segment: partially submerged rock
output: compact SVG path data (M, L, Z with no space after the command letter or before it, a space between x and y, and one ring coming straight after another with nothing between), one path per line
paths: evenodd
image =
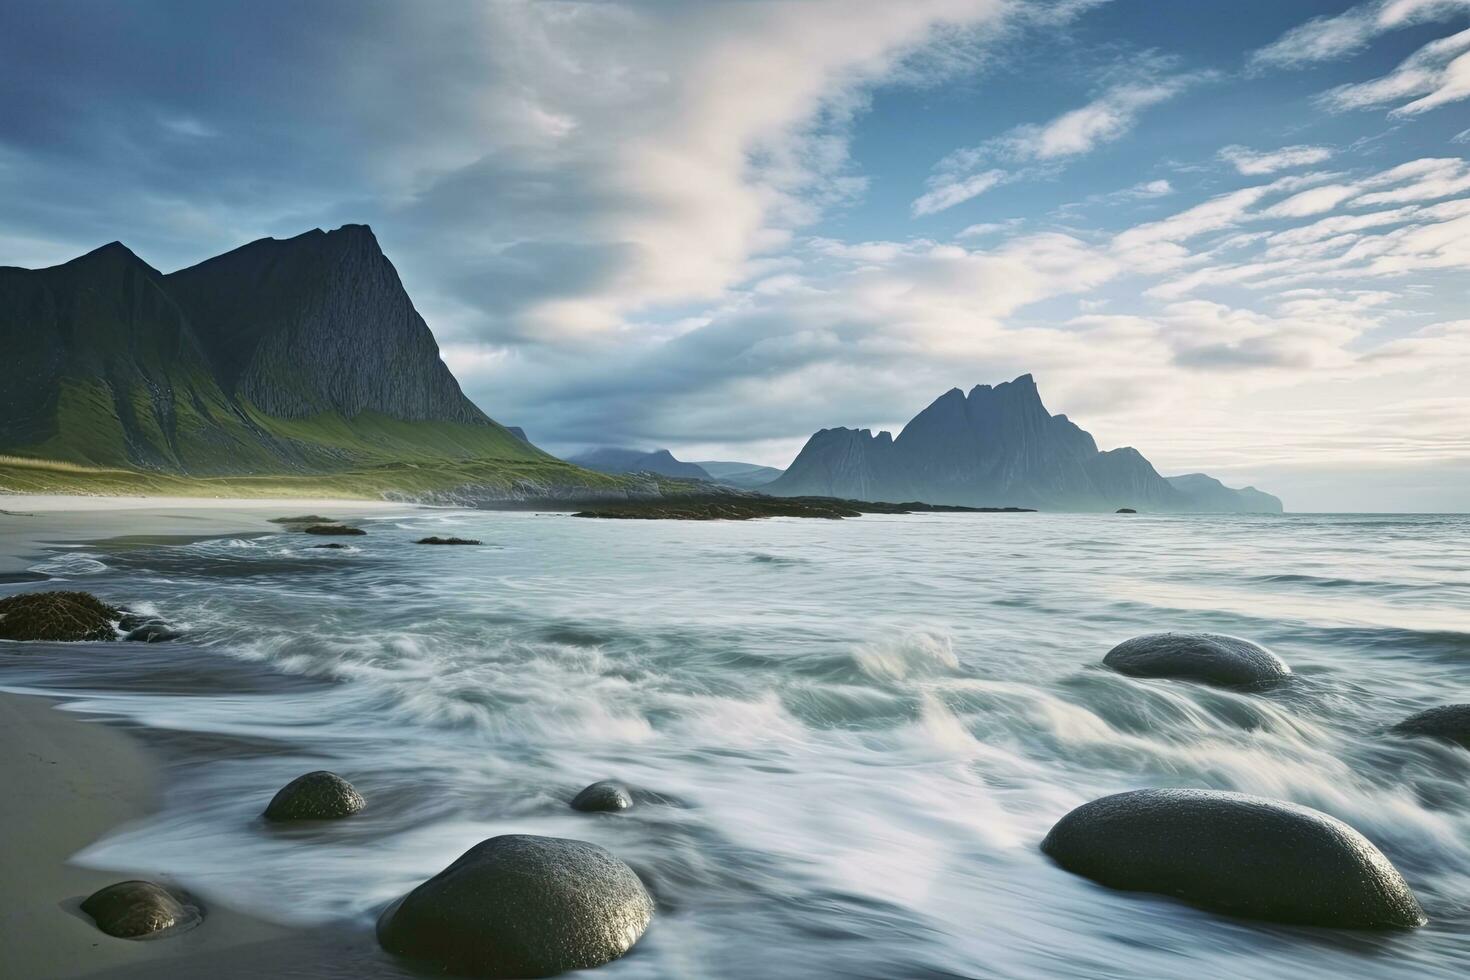
M455 537L446 537L430 536L417 540L415 543L423 545L479 545L483 543L480 540Z
M600 965L623 956L643 934L654 913L654 902L633 870L602 848L583 841L523 835L505 835L482 841L444 870L390 906L378 920L379 943L390 952L422 961L437 971L497 978L542 977Z
M348 816L362 810L366 805L363 797L350 783L330 771L315 771L295 778L278 792L264 811L264 817L271 821L286 821L332 819Z
M304 532L308 534L317 535L352 536L365 535L366 531L359 528L333 524L318 524L305 527Z
M1096 800L1073 810L1053 827L1040 848L1063 868L1112 888L1166 894L1218 912L1281 923L1359 929L1414 928L1427 922L1421 906L1398 871L1374 845L1344 822L1304 806L1230 792L1183 789L1154 789L1123 793Z
M336 519L331 518L318 515L303 515L292 517L281 517L269 519L270 523L290 525L297 524L332 524L336 523Z
M1116 510L1116 514L1136 514L1137 510L1133 508L1124 507Z
M312 546L315 549L344 549L348 546L338 543L325 543Z
M1396 734L1408 736L1433 738L1453 742L1470 749L1470 704L1451 704L1428 709L1411 716L1393 727L1391 731Z
M123 637L125 641L142 642L165 642L177 639L183 634L162 621L151 621L138 626L128 631Z
M202 911L188 899L154 883L140 880L131 880L110 885L94 893L81 903L81 910L92 918L100 930L114 937L130 939L154 938L167 931L180 931L196 924L202 919Z
M630 793L626 787L616 781L599 781L584 788L569 802L572 808L585 812L615 812L631 808L634 802Z
M122 610L109 605L88 593L79 591L50 591L19 594L0 599L0 639L27 641L32 640L61 642L116 639L114 624L122 617Z
M1128 676L1193 680L1225 687L1250 687L1266 685L1284 680L1292 675L1290 667L1276 655L1258 644L1234 636L1206 633L1166 632L1138 636L1117 645L1104 657L1103 664Z

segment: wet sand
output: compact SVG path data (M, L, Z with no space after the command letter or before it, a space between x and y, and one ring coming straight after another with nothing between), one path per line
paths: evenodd
M134 877L170 884L168 878L149 868L100 871L79 866L70 859L92 842L151 814L166 789L166 762L121 726L67 711L50 699L5 691L7 661L25 645L0 642L0 836L0 979L15 980L76 977L139 978L210 976L211 980L268 977L393 977L405 975L378 949L369 929L361 925L297 930L236 912L219 896L192 889L206 911L204 923L188 931L142 942L104 935L77 906L95 889ZM124 538L182 540L280 530L271 517L314 513L342 519L413 508L404 504L325 500L246 501L18 496L0 496L0 592L33 580L24 569L57 544Z
M181 540L230 534L280 531L279 526L269 523L271 518L314 514L348 520L354 517L417 509L413 504L355 500L307 499L270 500L197 498L99 497L56 495L0 495L0 585L26 580L25 567L43 556L46 546L124 537L173 538Z

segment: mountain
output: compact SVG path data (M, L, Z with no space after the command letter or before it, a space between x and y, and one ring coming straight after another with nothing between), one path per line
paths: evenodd
M1218 480L1200 472L1186 475L1165 478L1171 485L1191 498L1201 511L1238 511L1243 509L1247 512L1280 513L1283 507L1279 498L1251 486L1239 489L1227 487ZM1241 508L1242 502L1248 506Z
M1111 511L1123 506L1145 511L1281 511L1280 500L1253 489L1236 492L1209 478L1183 477L1178 484L1165 479L1132 447L1100 452L1092 436L1063 415L1051 415L1044 406L1032 376L1026 374L1008 383L975 386L968 394L953 388L914 417L895 440L889 433L841 428L822 430L813 435L785 473L761 490L780 496L824 495L864 500L981 506L1017 506L1050 510Z
M569 458L568 462L602 473L615 474L650 473L682 479L712 481L711 475L698 465L678 460L666 449L651 451L610 447L591 450Z
M436 342L369 227L351 224L331 232L316 230L285 240L260 240L165 276L116 241L60 266L37 270L0 267L0 345L9 357L7 383L0 387L0 453L36 460L192 476L323 473L356 468L446 460L568 468L492 421L466 397L440 357Z
M695 464L704 470L715 482L742 489L755 489L771 483L785 471L778 468L741 462L723 461L700 461Z

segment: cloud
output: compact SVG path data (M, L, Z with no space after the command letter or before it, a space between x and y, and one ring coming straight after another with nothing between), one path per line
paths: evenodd
M1205 254L1182 254L1175 264L1178 274L1146 289L1148 296L1176 300L1204 287L1241 286L1256 290L1278 289L1311 282L1363 281L1429 272L1470 268L1470 199L1453 196L1470 192L1470 164L1454 158L1421 158L1354 181L1327 183L1296 191L1290 178L1224 195L1179 215L1118 234L1114 246L1126 252L1163 235L1178 243L1214 231L1258 221L1287 221L1314 216L1339 208L1389 208L1362 214L1340 214L1263 235L1238 236ZM1227 245L1259 249L1241 259L1223 257ZM1291 195L1262 207L1270 198L1293 189Z
M939 183L931 190L918 198L912 204L912 211L915 216L933 214L969 200L1002 183L1009 176L1004 170L994 169L955 180L946 180Z
M1022 224L1022 219L1015 218L1000 222L988 222L969 225L956 233L954 237L959 240L965 240L974 239L1001 233L1015 229Z
M1063 114L1045 124L1021 126L1001 138L998 145L1009 158L1021 161L1050 161L1089 153L1099 145L1118 139L1134 127L1140 114L1146 109L1170 99L1182 91L1196 79L1190 76L1179 76L1152 82L1130 83L1115 86L1087 105Z
M1281 170L1316 164L1330 159L1334 152L1329 148L1320 146L1298 145L1284 147L1274 151L1258 152L1240 145L1230 145L1219 150L1220 158L1232 164L1239 174L1251 176L1267 175Z
M1133 129L1144 110L1173 98L1191 86L1214 76L1204 72L1162 75L1159 67L1169 62L1159 59L1145 59L1140 68L1133 68L1134 78L1111 84L1088 104L1064 113L1043 124L1024 124L981 144L953 151L938 163L928 182L929 190L912 203L914 216L933 214L970 199L1004 181L1028 177L1026 170L1018 173L980 167L997 161L1016 166L1053 167L1120 138Z
M19 237L44 226L79 251L121 236L162 265L183 264L255 237L350 221L369 221L396 260L415 299L446 340L525 344L558 343L622 328L627 317L654 307L716 300L812 222L861 193L865 184L848 159L849 132L875 84L927 84L962 66L940 49L964 49L969 55L1047 15L996 0L941 0L855 5L833 0L749 4L529 3L453 4L424 8L378 3L323 2L306 11L282 0L264 0L250 9L157 3L111 8L81 24L59 7L40 7L0 40L0 86L10 103L3 151L17 158L0 170L0 224ZM167 141L135 123L157 119Z
M1290 30L1277 40L1253 53L1249 61L1254 68L1298 68L1355 54L1366 48L1373 39L1384 33L1418 24L1443 20L1470 9L1470 0L1378 0L1353 7L1341 14L1314 18Z
M1351 185L1331 184L1300 192L1258 213L1261 218L1291 218L1311 216L1333 210L1343 203L1360 193L1360 189Z
M1319 97L1319 102L1333 112L1377 108L1397 104L1390 112L1390 116L1412 116L1470 97L1470 28L1459 33L1426 44L1388 74L1369 81L1338 86Z

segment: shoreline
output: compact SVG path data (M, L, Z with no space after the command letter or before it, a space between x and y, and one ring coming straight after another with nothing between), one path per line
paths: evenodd
M330 972L348 963L353 976L404 976L378 949L373 937L350 923L299 929L260 919L234 909L207 890L175 882L155 869L95 870L71 861L91 844L155 814L168 790L167 749L150 745L147 730L65 710L66 697L7 688L7 663L25 644L0 643L0 741L9 751L0 754L0 825L8 834L0 853L0 946L8 977L93 977L111 980L153 980L160 974L227 980ZM281 531L269 518L323 511L345 520L420 509L415 504L333 499L245 499L131 498L18 495L0 499L0 591L48 578L24 570L59 545L121 539L184 540ZM200 899L205 911L204 922L186 932L150 940L126 940L105 935L77 906L100 887L134 878L176 885Z
M124 872L92 869L72 863L71 858L93 842L154 812L164 789L163 766L137 739L119 726L65 712L60 701L44 696L0 691L0 741L12 750L0 757L0 777L8 791L0 797L0 822L7 830L6 848L0 849L0 924L5 963L15 977L157 977L160 966L177 975L268 976L271 962L284 966L308 948L328 945L320 932L304 932L269 923L205 899L205 921L187 932L154 940L124 940L105 935L76 907L98 888L135 877L169 883L169 879L145 868Z
M270 523L270 518L326 512L331 516L347 518L379 516L425 509L423 505L399 502L319 498L213 498L113 497L29 494L0 496L0 585L44 579L26 575L27 566L44 557L47 548L122 538L150 538L179 541L281 531L280 525Z

